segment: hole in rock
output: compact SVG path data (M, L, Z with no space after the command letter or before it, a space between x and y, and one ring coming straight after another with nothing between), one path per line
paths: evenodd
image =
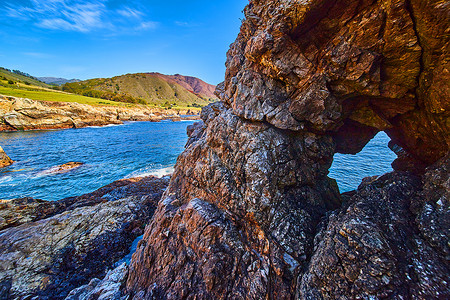
M341 193L342 193L354 190L359 186L363 178L370 176L382 175L392 171L391 163L397 158L396 154L388 148L388 143L390 139L385 132L380 132L366 145L362 151L354 155L350 154L345 154L335 153L333 163L330 169L329 177L336 179Z

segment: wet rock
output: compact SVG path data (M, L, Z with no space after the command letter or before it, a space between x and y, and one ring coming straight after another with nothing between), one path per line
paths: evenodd
M52 168L52 173L64 173L74 169L77 168L81 167L84 163L78 162L70 162L62 165L57 166L54 168Z
M1 146L0 148L0 168L6 167L12 164L13 162L4 151Z
M126 255L133 240L143 232L144 225L150 220L157 203L168 183L168 178L145 177L118 181L93 193L57 201L55 205L40 201L22 200L14 200L14 204L3 208L13 210L22 201L25 215L21 219L16 211L17 223L23 223L18 226L5 228L0 231L0 280L6 298L31 297L37 296L41 299L64 299L71 290L88 283L94 277L101 278L118 261ZM47 214L35 215L40 208L47 209Z

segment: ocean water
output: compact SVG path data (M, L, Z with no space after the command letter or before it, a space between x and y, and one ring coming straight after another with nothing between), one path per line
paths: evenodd
M149 175L163 176L172 172L177 157L183 150L187 139L186 128L192 121L175 122L164 121L159 123L147 122L130 122L120 125L48 131L6 132L0 133L0 144L8 155L16 162L11 166L0 170L0 199L11 199L25 196L47 200L56 200L71 196L76 196L91 192L116 180L133 177ZM330 177L337 179L341 192L348 191L356 188L363 177L383 174L391 170L390 164L396 156L387 147L388 138L384 133L380 133L358 155L343 155L337 154L330 172ZM82 162L83 166L66 173L55 174L51 172L52 168L71 161Z

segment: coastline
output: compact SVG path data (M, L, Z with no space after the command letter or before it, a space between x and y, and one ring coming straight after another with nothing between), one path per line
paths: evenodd
M126 121L141 121L158 122L164 120L180 121L183 120L196 120L200 119L199 112L187 109L181 110L152 108L141 105L130 107L96 106L69 102L55 102L36 100L0 95L0 132L28 131L33 130L50 130L76 128L80 128L94 126L119 125Z

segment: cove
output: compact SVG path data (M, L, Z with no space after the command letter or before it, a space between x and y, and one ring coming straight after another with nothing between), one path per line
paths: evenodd
M178 122L165 121L161 122L128 122L123 125L47 131L7 132L0 133L0 144L16 163L0 171L0 199L10 199L22 197L30 197L48 200L58 200L66 197L77 196L88 193L119 179L149 175L163 176L171 173L178 156L183 150L187 140L186 129L194 121L184 121ZM395 154L386 147L390 137L381 132L357 155L348 155L336 154L329 176L336 179L341 192L356 189L364 177L383 174L392 170L390 164L395 158ZM83 166L70 172L59 174L52 174L47 171L56 166L70 161L84 162Z

